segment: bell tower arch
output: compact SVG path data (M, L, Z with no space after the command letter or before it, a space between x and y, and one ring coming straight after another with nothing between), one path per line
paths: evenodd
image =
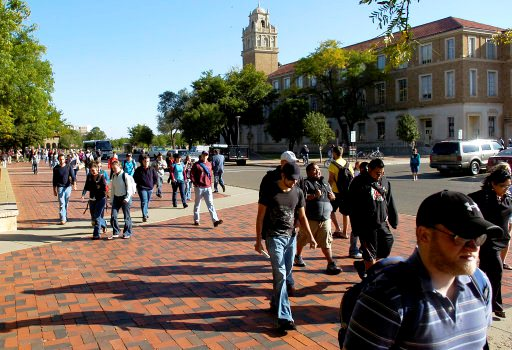
M261 71L268 75L278 69L278 59L277 30L275 26L271 25L270 20L269 11L261 8L258 3L258 7L251 12L249 16L249 25L242 31L243 50L241 54L243 59L243 65L252 64L259 71Z

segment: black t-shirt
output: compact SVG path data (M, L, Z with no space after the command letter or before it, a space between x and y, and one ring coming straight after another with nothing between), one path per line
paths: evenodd
M261 188L259 203L266 206L266 211L263 226L262 236L264 237L282 235L292 236L294 229L295 215L296 211L305 205L304 195L301 189L295 186L288 192L283 192L279 187L277 181L268 184L267 188Z

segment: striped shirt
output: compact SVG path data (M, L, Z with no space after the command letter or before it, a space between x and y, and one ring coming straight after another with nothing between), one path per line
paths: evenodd
M413 271L417 271L417 276L404 276L413 290L415 281L419 292L417 307L410 308L404 316L404 300L409 300L409 305L414 297L407 299L403 296L403 287L399 287L383 274L376 278L361 295L354 309L345 339L344 348L349 349L386 349L390 348L411 349L482 349L486 342L487 329L491 322L491 308L490 297L484 298L479 289L470 276L465 275L456 277L456 292L453 302L436 291L433 287L429 275L420 258L417 249L407 261L412 265ZM490 285L486 276L484 290L490 290Z

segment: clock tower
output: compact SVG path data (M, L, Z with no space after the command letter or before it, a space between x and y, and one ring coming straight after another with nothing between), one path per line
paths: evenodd
M259 71L261 71L268 75L278 69L278 58L277 31L276 27L270 24L269 12L259 6L251 12L249 16L249 25L244 29L242 34L243 46L243 50L241 54L243 59L243 65L251 64Z

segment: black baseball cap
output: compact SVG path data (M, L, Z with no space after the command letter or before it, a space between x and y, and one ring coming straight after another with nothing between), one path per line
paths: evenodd
M296 163L285 163L282 168L281 171L285 176L288 180L298 180L300 177L300 169Z
M443 190L443 191L433 194L428 197L421 203L416 216L416 226L434 227L437 223L444 226L453 233L458 236L465 239L474 239L482 235L493 236L502 234L502 229L489 221L485 220L477 204L468 196L462 193L453 191Z

